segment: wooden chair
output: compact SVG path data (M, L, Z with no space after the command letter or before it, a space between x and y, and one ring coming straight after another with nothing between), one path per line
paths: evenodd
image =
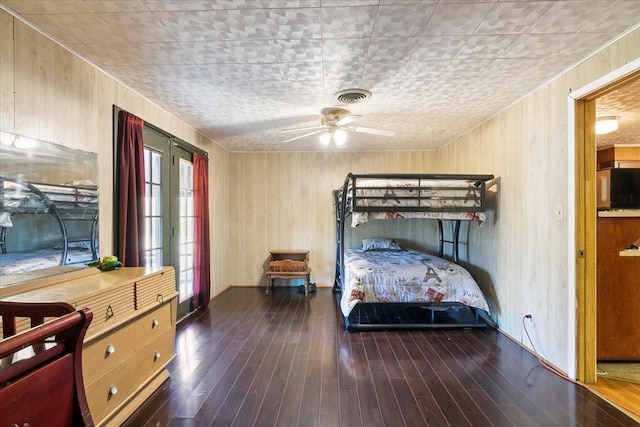
M277 278L288 280L295 278L300 278L304 279L304 291L305 297L308 293L308 285L310 281L310 275L311 269L307 267L307 262L303 261L297 261L286 259L285 260L273 261L269 262L269 268L266 273L267 281L267 286L265 290L265 294L269 295L269 291L273 286L273 280Z
M93 316L90 309L75 310L72 306L62 303L23 303L0 301L0 317L2 321L4 338L0 342L0 425L18 427L44 425L54 427L83 426L94 426L87 403L82 374L82 349L84 336ZM26 319L30 322L30 328L20 331L20 319Z

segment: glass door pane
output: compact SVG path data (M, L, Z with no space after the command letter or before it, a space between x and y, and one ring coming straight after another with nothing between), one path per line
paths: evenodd
M164 257L163 244L163 212L162 205L163 197L162 193L163 189L162 174L162 153L153 150L149 148L145 147L144 151L145 159L145 255L147 266L162 266Z
M184 302L190 300L193 295L193 275L194 259L193 259L195 236L194 235L194 215L193 180L193 166L190 160L179 158L179 165L179 234L178 238L179 274L177 278L178 282L179 301Z

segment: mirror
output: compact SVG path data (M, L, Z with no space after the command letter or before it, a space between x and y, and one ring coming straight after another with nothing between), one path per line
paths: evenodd
M98 171L97 154L74 149L48 142L33 139L5 132L0 132L0 287L80 268L85 268L87 263L98 258Z

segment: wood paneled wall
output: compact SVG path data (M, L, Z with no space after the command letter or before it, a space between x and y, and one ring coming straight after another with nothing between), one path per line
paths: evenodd
M230 231L228 227L229 153L177 119L60 46L4 11L0 10L0 130L97 153L99 161L100 211L99 234L101 254L112 253L113 171L112 107L116 105L200 148L209 153L212 228L212 296L226 289L228 282L224 243L228 241Z

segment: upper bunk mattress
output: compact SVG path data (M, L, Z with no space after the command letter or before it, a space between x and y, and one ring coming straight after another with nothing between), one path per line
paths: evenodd
M397 179L357 179L356 184L356 195L355 206L352 213L352 228L373 219L423 218L463 220L476 221L481 224L485 221L485 213L477 209L482 207L482 196L481 191L472 180L457 180ZM368 212L358 211L358 207L384 207L386 211ZM419 208L434 208L434 211L403 211L403 208ZM349 196L349 203L354 203L351 189ZM469 212L463 209L469 207Z
M344 316L348 316L355 305L361 302L458 302L489 312L489 307L478 285L468 271L459 265L432 255L412 250L385 250L365 251L352 249L345 251L344 265L345 279L342 284L341 309Z

